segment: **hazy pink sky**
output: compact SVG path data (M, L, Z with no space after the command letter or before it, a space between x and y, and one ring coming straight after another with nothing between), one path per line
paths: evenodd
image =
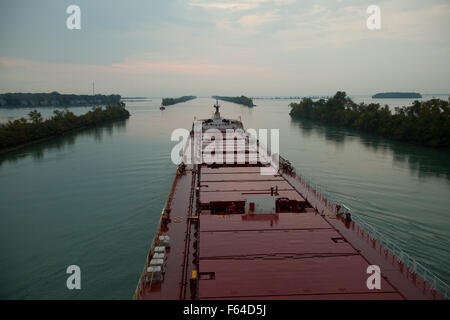
M146 96L171 96L189 94L209 96L215 94L256 96L330 94L342 89L351 94L370 94L382 91L417 91L423 93L448 93L450 86L450 3L446 1L404 0L371 2L354 0L327 1L263 0L219 1L196 0L148 1L143 0L121 1L117 0L77 1L82 13L82 30L70 30L66 28L66 8L74 2L62 0L25 1L3 0L0 5L0 92L27 92L58 91L66 93L90 93L93 79L98 92ZM382 30L372 32L366 28L367 8L370 4L380 5L382 15Z

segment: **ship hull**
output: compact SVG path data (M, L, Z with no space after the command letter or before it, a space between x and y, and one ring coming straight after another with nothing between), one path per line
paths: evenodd
M419 265L369 226L349 211L331 202L301 177L287 160L281 158L276 172L270 175L260 173L262 168L270 168L270 164L252 160L251 153L265 151L258 142L253 150L248 136L244 134L243 140L223 138L219 150L225 154L231 148L235 160L225 163L218 163L203 155L201 163L187 161L179 165L168 199L161 214L161 218L134 296L135 299L196 300L233 299L372 299L376 300L431 299L446 299L447 285L435 277L423 277L417 269ZM216 125L223 133L228 127L242 129L242 124L235 121L222 121L217 108L215 120L203 120L202 133ZM164 261L160 264L161 270L155 282L155 250L161 250L161 235L170 238L170 245L164 247ZM192 132L186 150L190 150L189 157L198 144L203 152L209 143L195 141L196 134ZM243 150L243 156L238 157L237 149Z

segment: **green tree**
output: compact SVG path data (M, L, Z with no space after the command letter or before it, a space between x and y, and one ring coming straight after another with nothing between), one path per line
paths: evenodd
M39 124L43 122L43 119L41 113L40 114L37 110L33 110L28 114L32 123L37 124Z

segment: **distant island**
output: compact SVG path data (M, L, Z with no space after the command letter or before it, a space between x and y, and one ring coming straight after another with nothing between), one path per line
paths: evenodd
M124 102L119 102L115 105L104 108L100 107L95 107L90 111L83 115L77 116L72 112L68 110L55 110L53 117L47 120L43 119L41 114L36 110L29 113L28 119L23 117L19 119L0 126L0 153L3 153L24 147L30 144L35 143L55 137L63 135L72 131L96 126L110 122L130 118L130 113L125 108Z
M174 105L182 102L186 102L198 98L195 96L181 96L183 97L175 98L163 98L162 101L162 105L165 106Z
M213 96L214 99L222 100L223 101L232 102L238 104L244 105L250 107L254 107L253 100L250 98L244 96L236 97L231 97L217 96Z
M419 99L423 97L420 93L408 92L388 92L386 93L378 93L372 96L373 99Z
M373 103L367 104L363 103L357 104L348 97L345 92L337 92L335 96L327 100L322 99L315 101L309 98L303 98L300 103L291 103L291 117L297 119L308 119L325 123L339 125L344 127L367 132L394 139L435 148L450 149L450 100L433 99L428 101L416 101L410 106L396 108L394 115L386 104L383 108L380 104Z
M42 107L68 107L85 106L108 105L117 104L121 99L121 95L85 95L65 94L61 94L57 92L53 92L49 93L10 93L0 94L0 108L19 108Z

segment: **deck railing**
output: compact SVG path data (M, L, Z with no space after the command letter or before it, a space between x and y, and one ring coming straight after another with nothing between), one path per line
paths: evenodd
M409 268L409 270L422 278L429 285L431 290L436 290L449 299L449 285L428 269L413 258L398 246L378 231L373 226L368 223L359 215L354 212L350 212L352 221L365 232L373 240L375 240L394 255L397 260ZM287 168L287 173L296 179L300 184L300 191L307 201L320 213L326 215L330 213L336 215L337 211L336 205L331 202L319 191L320 187L309 182L303 177L295 172L289 161L288 161L280 156L280 168Z
M392 253L396 258L399 262L403 262L404 265L408 267L411 271L418 275L427 282L430 287L444 295L448 300L449 296L449 285L443 281L436 275L414 259L397 245L389 239L384 236L379 232L371 225L365 221L358 215L354 213L351 213L352 219L355 223L361 227L371 238L371 239L376 240Z
M143 270L142 269L141 275L134 294L133 297L134 300L141 300L143 296L143 291L145 288L145 282L147 271L147 267L149 266L151 255L156 245L156 240L159 234L162 223L162 218L163 220L164 215L171 206L171 204L175 190L175 187L179 177L180 164L174 177L169 195L161 212L159 220L157 226L157 230L155 234L151 243L149 252L147 255Z

